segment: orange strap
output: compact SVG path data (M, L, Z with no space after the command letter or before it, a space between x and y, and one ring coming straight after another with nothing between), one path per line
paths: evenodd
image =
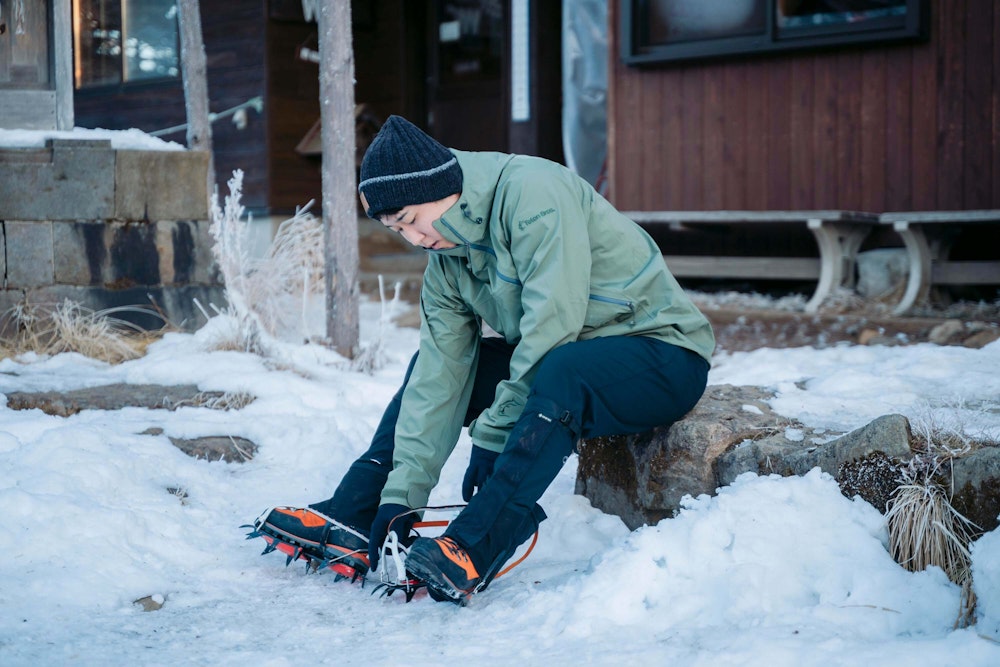
M536 545L538 538L538 531L536 530L533 536L531 543L525 553L519 558L498 573L495 578L498 578L506 574L519 565L528 557ZM412 526L415 528L446 527L451 522L448 520L432 520L430 521L418 521ZM464 505L451 505L453 506L430 507L418 508L421 509L451 509L464 507ZM420 510L410 510L414 512Z
M524 561L532 551L538 539L538 531L536 530L533 536L532 541L527 550L520 558L499 572L495 578L499 578L507 573Z

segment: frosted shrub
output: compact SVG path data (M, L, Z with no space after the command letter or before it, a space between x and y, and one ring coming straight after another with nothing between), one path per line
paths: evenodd
M370 374L384 366L386 362L384 345L386 328L389 326L398 306L400 293L401 283L397 282L394 287L394 294L392 300L386 304L383 276L379 275L378 280L381 310L378 325L378 331L372 343L364 348L352 364L352 368L357 371Z
M321 222L308 212L309 205L297 211L294 217L282 223L263 257L251 258L248 240L249 218L244 222L245 207L241 204L243 172L237 169L228 183L230 193L220 207L217 193L213 195L210 232L215 240L213 250L223 278L228 305L223 313L232 317L237 323L233 333L237 340L219 345L260 353L268 338L308 340L310 336L308 314L315 299L323 299L323 243Z

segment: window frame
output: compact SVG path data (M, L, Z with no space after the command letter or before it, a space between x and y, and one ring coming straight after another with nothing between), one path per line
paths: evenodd
M627 65L637 67L687 61L717 59L732 56L814 50L839 46L926 40L928 35L930 0L905 0L906 12L901 25L896 21L882 21L875 19L868 25L845 24L796 28L782 28L777 25L776 0L755 0L764 4L764 29L760 33L715 37L661 44L643 44L639 38L640 30L649 23L649 0L620 0L620 58Z

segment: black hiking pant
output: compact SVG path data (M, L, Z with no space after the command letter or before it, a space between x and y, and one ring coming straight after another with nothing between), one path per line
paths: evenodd
M705 390L709 364L696 353L646 336L599 338L565 344L549 352L539 366L524 409L508 437L505 449L497 459L491 477L445 532L466 549L484 579L488 581L521 543L531 536L545 516L537 502L582 438L641 432L677 421L695 405ZM368 451L353 463L331 499L310 506L367 535L378 508L381 491L392 468L395 428L403 392L412 371L415 355L406 373L403 384L386 409ZM515 347L498 338L483 338L465 426L493 403L497 384L509 377L509 363Z

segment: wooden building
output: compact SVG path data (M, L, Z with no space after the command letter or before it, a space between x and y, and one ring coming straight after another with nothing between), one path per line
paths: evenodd
M985 0L607 0L607 130L606 191L613 204L626 211L863 211L867 212L1000 210L1000 6ZM353 0L352 5L356 102L363 111L361 143L389 114L403 114L448 146L535 154L562 162L563 3L556 0ZM303 13L315 0L259 0L237 3L201 0L211 110L221 115L213 127L217 183L224 183L235 168L245 171L244 202L256 216L283 217L320 195L317 25ZM174 0L73 0L76 124L84 127L137 128L152 132L184 123L183 89L176 67L176 44L167 29ZM815 257L818 243L805 224L789 226L717 225L700 233L671 234L662 225L651 230L667 254ZM998 227L993 218L970 229L933 243L958 259L996 260ZM890 225L873 228L863 249L902 243ZM911 268L929 250L911 251ZM924 258L918 270L930 275L932 260ZM164 138L183 141L183 128Z
M559 35L560 3L519 0L355 0L352 4L356 86L355 100L375 126L391 114L405 115L447 145L459 148L525 152L560 159ZM200 0L211 111L223 114L212 126L217 182L223 185L237 167L244 171L244 204L257 216L285 216L314 198L319 203L321 188L318 136L319 104L317 24L305 19L302 0L261 0L234 3L221 0ZM75 0L76 78L75 108L77 126L118 129L135 127L149 132L178 127L162 138L183 143L185 114L182 83L169 55L145 66L149 72L159 69L160 76L144 76L142 69L125 64L86 66L108 50L113 41L127 42L120 15L107 9L127 3L148 9L151 16L168 15L172 0ZM512 45L510 23L520 17L533 25L523 44ZM525 114L512 120L512 95L521 83L527 88ZM514 47L525 51L524 72L513 72L509 54ZM373 130L370 121L361 133Z
M684 257L699 287L773 288L807 292L811 287L778 270L776 260L743 272L734 264L751 259L816 257L816 230L803 224L754 224L756 211L863 211L882 222L860 236L845 231L833 245L843 256L842 286L854 286L857 252L906 245L905 294L895 310L901 313L930 296L930 285L947 284L949 292L936 291L937 296L993 300L1000 296L1000 13L1000 6L992 0L702 0L623 1L610 3L609 34L613 43L609 67L608 146L609 196L620 209L639 211L750 211L736 224L649 226L664 252ZM899 226L915 211L925 212L923 230ZM964 269L959 277L945 274L949 261ZM735 283L718 280L724 275L748 278Z
M751 210L842 209L873 211L1000 209L1000 6L993 0L949 0L945 2L896 2L911 11L925 13L919 33L898 41L879 39L833 44L760 53L720 48L703 52L698 58L628 64L622 51L624 22L639 23L643 17L622 8L646 3L610 2L610 36L615 43L610 64L609 143L609 177L611 197L620 208L648 210L747 209ZM770 11L786 0L748 0Z

